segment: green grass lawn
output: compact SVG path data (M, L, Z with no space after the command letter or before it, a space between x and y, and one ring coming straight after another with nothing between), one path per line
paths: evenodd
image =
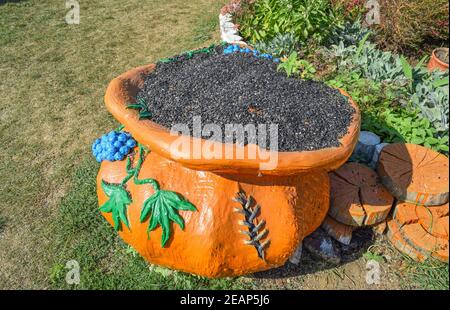
M104 108L103 96L109 81L124 71L169 56L218 41L218 11L227 0L197 0L193 1L167 0L142 1L136 0L80 0L81 24L68 26L64 20L66 9L63 0L24 0L20 1L0 1L0 143L2 148L0 155L0 289L75 288L66 284L66 261L77 260L81 268L81 283L76 288L170 289L227 288L238 289L260 287L280 288L275 280L260 281L254 278L210 280L165 269L147 264L129 247L120 240L99 213L95 191L95 176L99 167L90 154L91 143L94 139L118 125ZM443 273L443 266L424 270L418 284L432 272ZM448 278L439 277L437 288L448 287ZM309 278L299 275L292 278L299 282ZM290 284L285 287L299 287Z
M0 154L1 199L0 208L0 288L40 288L63 287L61 266L69 259L78 259L82 268L83 287L98 288L115 287L166 288L198 286L236 287L241 281L219 281L211 282L191 276L178 275L164 278L159 270L148 273L148 264L127 252L127 247L118 240L97 214L93 182L98 166L93 163L90 153L90 145L95 138L118 125L104 108L103 95L109 81L126 70L169 56L218 41L218 11L225 1L203 0L190 1L170 0L157 0L144 3L138 0L117 1L111 0L80 0L80 25L65 24L66 9L63 0L26 1L0 1L0 139L2 147Z

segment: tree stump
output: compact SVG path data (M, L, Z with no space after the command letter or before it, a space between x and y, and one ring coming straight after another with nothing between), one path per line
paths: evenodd
M373 230L376 234L381 235L385 234L387 227L387 221L383 221L379 223L373 226L372 225Z
M380 157L377 171L381 178L382 182L391 193L393 195L400 200L428 206L446 204L449 199L449 162L447 157L430 149L418 145L402 143L389 145L383 148Z
M371 169L363 165L356 163L348 163L330 174L331 194L331 202L329 215L340 223L356 227L368 225L374 225L385 220L392 206L394 199L380 182L376 173Z
M396 220L391 220L387 222L388 229L387 232L387 236L393 246L398 250L411 258L416 261L421 262L426 261L427 257L407 243L400 232L400 226Z

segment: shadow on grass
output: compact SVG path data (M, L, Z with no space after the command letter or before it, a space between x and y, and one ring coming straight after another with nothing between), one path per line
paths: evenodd
M6 222L7 222L6 218L4 217L0 214L0 235L3 232L6 226Z
M336 246L340 249L342 256L342 261L340 265L335 265L322 260L311 253L309 253L304 246L300 263L297 265L287 262L284 266L266 271L253 274L254 277L260 279L271 279L290 278L304 275L313 274L320 271L330 270L356 260L363 256L374 242L374 233L370 227L365 227L354 231L352 241L348 246L335 242Z

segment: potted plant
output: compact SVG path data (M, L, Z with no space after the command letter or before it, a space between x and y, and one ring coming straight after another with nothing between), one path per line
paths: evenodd
M438 70L445 71L449 69L449 49L447 48L436 48L438 49L434 49L432 53L431 58L428 64L428 69L431 71L438 69Z

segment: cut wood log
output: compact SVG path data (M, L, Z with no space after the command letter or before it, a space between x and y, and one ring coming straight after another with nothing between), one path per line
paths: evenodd
M376 145L380 144L380 137L372 132L366 131L361 131L358 140L357 144L352 155L352 159L363 162L368 163L372 160Z
M394 210L394 212L393 216L397 221L400 225L404 225L408 224L417 223L419 220L419 218L416 211L416 205L411 203L405 202L398 202Z
M449 216L449 203L446 203L446 204L439 206L432 206L428 207L428 209L431 213L434 219L435 218L439 218L447 216Z
M372 226L373 230L376 234L381 235L385 234L387 227L387 222L385 221L383 221L377 224Z
M376 173L371 169L363 165L356 163L348 163L330 174L331 195L329 215L340 223L356 227L368 225L375 225L385 220L392 206L394 199L391 195L380 182Z
M346 225L339 222L335 220L331 217L327 216L321 226L324 231L328 233L329 237L330 236L339 242L343 244L348 245L351 243L352 235L354 228L353 226Z
M445 217L440 218L436 221L432 227L431 231L429 231L433 236L444 239L448 239L449 237L449 216L445 216Z
M405 202L397 203L394 213L394 217L400 225L406 225L418 223L429 233L438 238L448 238L448 226L449 204L447 204L440 206L423 206Z
M421 262L425 261L428 257L415 249L405 241L400 232L400 226L396 220L388 220L387 223L387 238L395 248L404 254L416 261Z
M379 161L377 170L383 183L390 192L393 195L400 200L428 206L437 205L442 205L448 202L449 198L449 161L447 157L430 149L418 145L397 143L386 146L382 150Z
M415 249L427 256L432 256L435 258L444 262L448 262L449 254L449 241L446 239L438 238L432 235L426 231L420 223L416 223L410 224L400 227L400 231L403 237L406 241L409 244Z
M393 221L397 224L403 240L411 247L422 254L426 257L432 256L444 262L448 262L448 209L448 205L428 207L405 202L401 202L396 207L393 217ZM414 252L411 257L415 260L417 255Z

